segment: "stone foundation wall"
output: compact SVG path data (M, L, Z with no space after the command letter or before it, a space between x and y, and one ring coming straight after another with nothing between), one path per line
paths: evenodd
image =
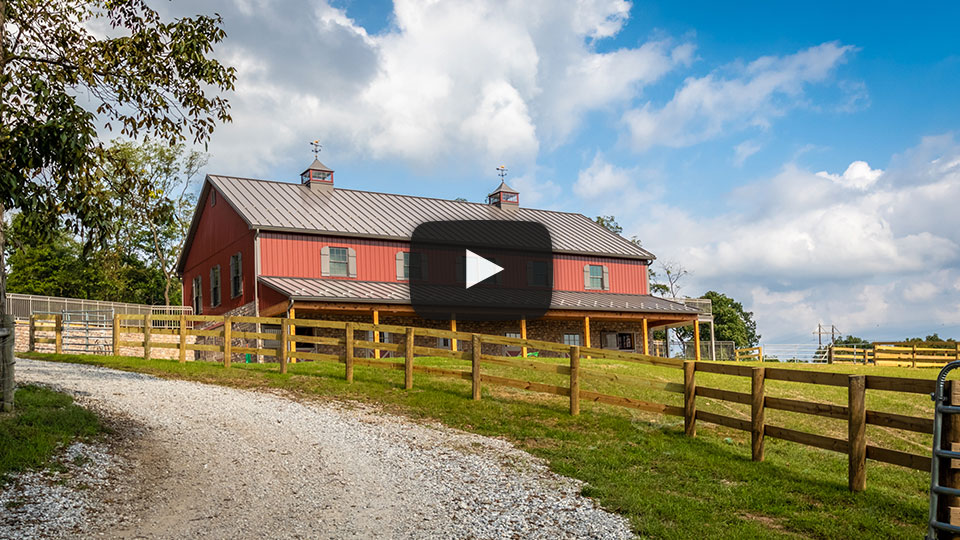
M563 344L564 334L578 334L582 345L587 345L583 333L583 323L579 321L538 320L527 323L527 338ZM592 347L603 348L603 335L608 332L632 334L632 348L624 350L631 352L642 352L642 330L640 322L613 322L591 321L590 343ZM520 321L481 322L477 321L462 321L457 324L458 332L504 335L508 333L521 334ZM386 316L378 320L383 324L450 330L449 322L427 320L414 316ZM343 354L343 346L300 344L297 350L333 354ZM499 355L519 355L519 347L491 344L484 344L484 353ZM344 336L343 330L301 327L297 331L312 335L340 338ZM414 343L418 346L439 348L443 344L437 337L417 336ZM371 323L371 316L341 316L331 320ZM387 333L383 342L388 343L402 343L403 335ZM541 356L567 356L563 353L553 351L539 351L529 347L528 352L536 352ZM463 351L471 351L472 343L467 340L458 340L457 349ZM356 357L373 356L373 350L357 349ZM397 354L382 350L381 357L391 357ZM357 336L356 339L372 340L372 336Z
M233 310L226 312L223 316L256 316L255 302L250 302ZM216 362L223 362L223 353L219 351L195 351L197 360ZM256 348L258 339L231 338L231 347L245 347ZM216 337L196 336L197 344L223 346L223 337ZM257 323L233 323L232 332L257 332ZM215 330L222 329L223 325L221 322L211 322L207 323L197 322L194 328L204 330ZM247 361L246 353L232 353L231 362L242 363ZM256 355L251 355L250 362L263 361L262 356L258 359Z

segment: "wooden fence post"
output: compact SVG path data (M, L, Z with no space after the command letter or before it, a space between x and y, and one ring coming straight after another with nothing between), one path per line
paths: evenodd
M31 352L35 352L35 347L36 320L36 316L31 314L29 321L29 341L28 350Z
M281 375L287 373L288 348L289 338L289 319L283 318L281 321L281 330L280 341L278 349L278 353L280 366Z
M187 323L185 314L181 313L179 321L180 326L179 329L179 362L184 364L186 360L187 330Z
M232 318L228 316L224 318L223 337L223 364L225 368L230 368L232 361Z
M863 491L866 486L866 442L865 431L866 421L865 398L866 391L865 376L861 375L850 375L848 381L848 486L851 491Z
M152 314L144 314L143 341L144 360L151 360L151 343L150 345L152 329Z
M404 374L404 387L408 390L413 388L413 368L415 337L415 331L414 327L407 327L404 345L405 343Z
M690 437L696 437L696 403L695 399L696 391L695 375L696 363L693 361L685 361L683 365L684 373L684 420L685 434Z
M481 381L480 364L482 353L482 344L480 334L473 334L472 339L472 400L481 400Z
M113 320L112 335L112 354L116 356L120 356L120 331L121 321L118 314L114 314Z
M354 348L354 324L351 322L347 322L345 326L345 356L344 360L345 364L345 378L348 383L353 383L353 370Z
M63 317L60 313L55 316L55 354L62 354L63 350Z
M917 345L913 345L912 348L912 363L911 367L916 369L916 367Z
M960 451L960 414L948 414L943 416L941 449L947 450ZM939 483L942 487L955 488L960 488L960 469L952 466L957 460L941 460ZM958 524L956 519L951 519L954 512L960 505L960 497L948 495L939 496L938 521L953 524ZM953 381L946 381L945 392L949 397L947 405L960 405L960 385Z
M580 393L580 383L579 379L580 361L580 346L571 346L570 351L570 415L579 415L580 409L579 397Z
M753 367L751 375L751 424L752 460L757 461L764 461L764 402L765 398L764 385L764 381L765 371L763 367Z

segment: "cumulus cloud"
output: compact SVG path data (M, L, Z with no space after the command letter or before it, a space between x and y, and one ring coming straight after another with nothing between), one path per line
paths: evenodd
M325 142L325 152L341 159L373 159L402 162L418 167L474 168L480 164L508 161L520 169L533 167L542 145L555 146L567 141L589 111L628 103L670 70L691 62L693 45L660 40L598 52L597 44L618 34L628 19L631 4L623 0L584 0L560 4L549 0L438 2L396 0L390 26L374 34L326 1L289 1L211 0L203 4L203 11L222 13L228 37L217 53L238 68L237 90L231 98L234 123L220 127L211 147L214 167L239 174L257 174L303 160L307 141L318 138ZM159 6L174 17L198 9L194 5Z
M803 103L805 86L825 81L853 50L852 46L831 42L806 49L791 55L762 57L744 66L730 66L698 78L692 77L687 79L669 102L659 108L649 102L640 107L627 111L623 117L633 148L642 151L656 145L675 147L687 146L712 138L723 132L742 129L749 126L768 127L772 119Z
M817 176L831 180L836 183L843 186L862 190L870 187L878 180L884 171L877 169L871 169L868 163L864 161L854 161L848 167L842 175L832 174L825 171L818 172Z
M809 340L808 328L820 322L837 324L844 331L890 340L960 322L960 314L954 309L960 302L960 213L956 212L956 201L960 200L960 142L950 135L925 138L915 147L893 158L886 171L870 168L865 162L855 162L843 173L815 173L789 163L775 176L740 187L729 194L717 214L703 216L660 199L633 207L627 198L621 201L620 214L644 216L624 227L629 235L635 234L659 257L682 261L691 272L690 291L716 289L735 295L756 312L762 333L771 339Z

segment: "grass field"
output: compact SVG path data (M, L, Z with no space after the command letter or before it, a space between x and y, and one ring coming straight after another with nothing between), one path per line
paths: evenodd
M505 437L524 449L547 460L556 472L585 481L584 493L597 499L605 508L626 515L640 536L659 538L721 537L725 538L856 537L918 538L925 532L928 474L868 461L866 492L852 493L847 490L845 455L767 438L765 463L751 462L749 434L700 422L696 439L683 436L682 419L585 402L580 417L569 417L567 398L485 385L481 402L470 401L470 382L416 374L413 391L402 390L402 372L357 366L353 385L345 383L342 364L312 363L291 364L287 375L281 375L276 364L237 364L227 371L218 364L118 357L28 354L32 358L93 364L175 378L239 387L282 389L306 398L348 400L379 404L389 411L485 435ZM868 390L867 409L930 417L933 405L927 396ZM767 395L846 405L846 389L768 380ZM768 409L767 423L843 438L847 437L845 422ZM681 370L595 359L583 359L583 368L670 382L682 382ZM581 388L682 406L682 395L623 383L584 379ZM930 436L868 426L868 442L920 454L929 454ZM933 379L937 371L853 366L815 366L821 370ZM566 376L484 364L485 373L566 385ZM749 379L698 372L698 385L748 392ZM700 398L697 408L749 419L748 406ZM470 362L417 357L416 364L465 369ZM805 370L803 365L772 364Z
M5 483L8 473L45 466L59 447L79 438L94 436L104 430L95 414L74 404L71 396L40 387L27 385L19 387L15 395L15 411L11 413L0 413L0 486Z

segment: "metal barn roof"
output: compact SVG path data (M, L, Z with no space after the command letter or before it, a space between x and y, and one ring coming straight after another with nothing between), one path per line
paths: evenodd
M415 227L422 222L437 220L511 220L540 222L550 231L555 252L563 253L608 256L647 260L655 259L654 255L620 236L610 232L582 214L524 208L505 210L487 204L336 188L329 193L317 193L300 184L213 175L208 175L208 180L251 227L255 229L391 239L409 239Z
M341 301L398 304L410 304L409 284L405 283L397 283L306 278L268 277L259 277L260 282L295 300L310 301ZM623 311L650 313L686 314L699 314L698 309L664 299L647 295L639 295L593 292L553 291L550 309L571 310Z

